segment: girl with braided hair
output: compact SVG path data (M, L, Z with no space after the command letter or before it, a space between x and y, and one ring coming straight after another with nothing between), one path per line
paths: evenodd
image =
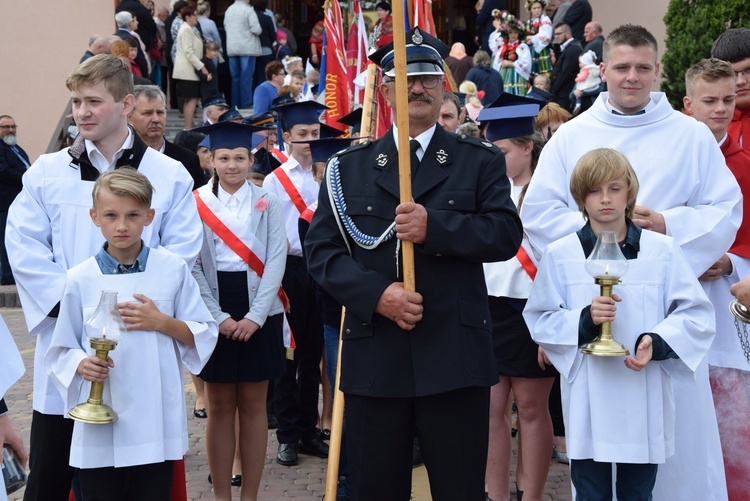
M274 195L248 182L246 178L253 164L253 148L266 138L252 133L258 128L231 122L221 122L195 130L208 134L213 157L214 173L212 180L194 193L204 232L203 245L192 273L199 285L204 302L219 325L219 339L213 354L199 376L205 381L208 402L207 437L207 454L216 500L231 500L232 465L235 451L235 413L239 422L239 444L242 461L242 499L254 497L259 489L268 438L266 404L268 380L280 377L285 369L285 353L283 341L283 304L280 289L286 261L286 240L281 207Z

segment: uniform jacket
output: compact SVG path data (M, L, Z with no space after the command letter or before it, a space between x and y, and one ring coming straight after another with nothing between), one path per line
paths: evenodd
M22 176L26 171L26 167L18 156L13 151L10 146L0 140L0 211L7 211L9 207L22 188ZM27 154L20 146L16 145L16 149L26 160L31 165Z
M431 395L472 386L489 386L498 381L492 349L491 326L482 263L508 259L515 255L521 242L522 229L510 193L503 154L491 143L449 133L437 127L413 180L413 199L428 210L427 241L415 247L416 291L423 295L424 317L411 332L402 331L393 321L375 313L377 302L390 283L404 281L399 262L395 258L397 241L395 237L373 250L365 250L347 238L352 250L351 257L333 215L325 181L321 188L318 207L305 242L309 269L314 279L347 309L344 326L341 389L348 393L378 397L410 397ZM393 222L399 199L397 150L391 129L384 137L374 142L356 146L339 154L341 182L348 213L361 231L369 235L380 235Z

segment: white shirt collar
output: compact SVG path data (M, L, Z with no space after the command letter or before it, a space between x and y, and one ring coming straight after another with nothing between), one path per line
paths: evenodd
M561 52L563 52L575 39L572 37L562 44L561 45Z
M410 138L410 140L415 139L420 143L420 148L417 152L417 155L420 160L421 161L432 138L435 132L437 125L437 123L431 127L426 130L414 138ZM394 122L393 129L394 141L398 150L398 128Z
M84 142L89 159L94 167L98 169L102 173L112 169L122 155L124 150L132 148L134 140L133 136L133 132L130 127L127 126L128 134L124 142L118 150L114 153L111 164L95 145L94 142L87 139Z
M228 206L231 200L233 199L237 200L237 204L238 206L242 204L248 195L250 188L246 181L234 194L228 194L219 183L218 190L218 198L220 202L226 206Z
M728 133L725 133L724 137L718 142L718 145L721 147L727 141L728 137Z

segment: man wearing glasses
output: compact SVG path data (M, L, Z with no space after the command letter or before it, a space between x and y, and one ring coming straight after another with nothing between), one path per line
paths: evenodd
M735 110L733 119L728 128L729 135L747 151L750 151L750 28L735 28L728 30L718 37L713 46L711 53L712 57L729 62L735 74L735 84L736 88L735 101Z
M555 95L554 101L566 110L571 111L571 102L569 96L572 91L575 84L575 78L579 71L579 58L583 51L581 43L573 38L570 26L564 23L558 23L554 28L553 36L554 36L555 51L557 58L551 73L551 85L550 92Z
M504 261L515 255L521 241L521 227L512 202L503 153L489 142L444 131L437 123L445 91L443 62L449 47L416 28L406 33L408 109L397 110L393 47L390 43L369 57L384 71L380 89L395 114L409 113L409 144L398 144L396 125L377 141L359 144L333 156L327 164L326 178L320 189L319 204L306 238L307 265L315 281L345 306L340 387L346 398L346 436L352 500L410 500L413 438L416 432L429 476L433 500L483 500L489 419L489 387L498 381L493 354L488 300L481 262ZM398 149L411 148L412 202L399 204ZM416 292L404 290L400 241L411 241L414 245Z
M7 115L0 115L0 158L0 285L11 285L15 283L9 263L5 246L5 230L9 207L22 188L22 176L31 164L27 154L17 143L17 126L13 118Z

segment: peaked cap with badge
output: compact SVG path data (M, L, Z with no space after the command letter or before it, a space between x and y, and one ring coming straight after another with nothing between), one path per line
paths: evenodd
M449 47L438 39L423 31L418 26L406 32L406 47L407 75L444 75L444 59L449 55ZM379 66L385 76L395 77L395 67L394 46L391 42L369 56L369 59Z

